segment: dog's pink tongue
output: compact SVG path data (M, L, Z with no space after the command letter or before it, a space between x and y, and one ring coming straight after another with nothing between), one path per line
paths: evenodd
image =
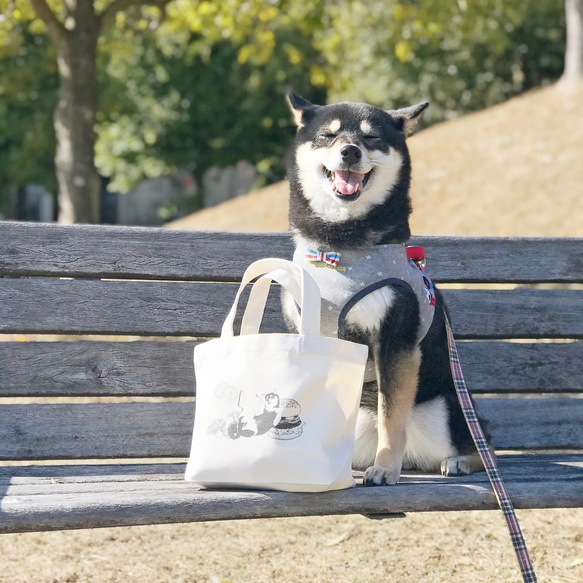
M333 187L336 191L344 195L351 195L361 189L363 185L364 174L348 171L336 171L334 174Z

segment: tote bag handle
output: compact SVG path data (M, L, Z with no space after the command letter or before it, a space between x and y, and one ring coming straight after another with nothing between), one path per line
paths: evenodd
M259 329L263 316L268 296L273 282L279 283L283 287L290 293L297 304L301 306L302 298L302 291L300 286L296 280L285 270L280 269L272 271L261 277L253 284L242 319L240 335L259 334Z
M247 284L257 277L262 277L253 286L243 317L241 334L257 334L264 310L272 280L278 283L291 293L301 309L299 334L304 335L320 335L320 318L321 302L319 288L311 276L304 270L290 261L273 258L258 260L249 266L245 272L234 302L222 328L221 337L233 337L233 324L241 295Z

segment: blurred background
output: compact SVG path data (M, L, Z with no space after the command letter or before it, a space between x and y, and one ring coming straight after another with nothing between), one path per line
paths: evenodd
M218 230L287 230L286 151L295 131L284 96L289 88L318 104L343 100L370 102L382 108L398 108L429 99L431 104L410 144L413 160L414 234L538 235L583 235L582 154L583 1L515 0L400 1L246 0L0 0L0 219L141 225Z

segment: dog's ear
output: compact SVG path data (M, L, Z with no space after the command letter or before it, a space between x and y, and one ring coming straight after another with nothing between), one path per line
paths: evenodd
M321 106L316 106L293 92L288 92L287 97L296 125L300 128L304 127L309 117Z
M430 102L423 102L416 105L396 110L388 110L387 113L395 120L406 137L410 136L416 124L421 115L428 106Z

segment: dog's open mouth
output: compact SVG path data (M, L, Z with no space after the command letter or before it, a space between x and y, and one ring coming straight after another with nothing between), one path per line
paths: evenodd
M365 174L352 171L344 170L331 171L325 168L326 174L336 195L340 198L351 199L356 200L366 185L372 173L372 170Z

